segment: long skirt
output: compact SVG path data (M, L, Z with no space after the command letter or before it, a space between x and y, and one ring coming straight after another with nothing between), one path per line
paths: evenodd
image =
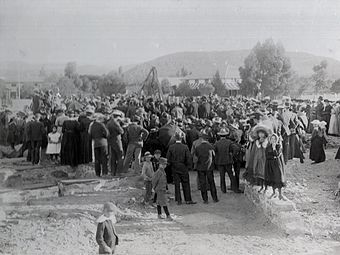
M79 148L79 140L77 134L72 132L65 132L63 135L61 146L61 164L64 165L77 166L79 162L78 158Z
M301 140L300 142L300 137L296 134L291 134L289 137L289 145L288 158L289 160L295 158L305 159L304 158L304 157L301 146L302 144Z
M79 159L79 164L85 164L91 162L92 162L92 142L88 133L89 132L81 132L80 134Z
M311 142L310 153L310 159L315 162L318 163L325 161L326 157L324 147L324 145L326 142L324 137L321 137L317 135L316 136L312 138Z
M253 166L254 173L254 177L259 180L264 180L265 178L265 165L266 159L265 152L265 148L261 147L259 148L255 145L254 161Z
M274 188L281 188L285 186L284 168L283 164L284 165L282 156L279 157L275 159L266 160L265 167L265 181L266 185L271 186Z
M339 135L339 129L337 116L334 114L332 114L330 120L328 132L331 135Z

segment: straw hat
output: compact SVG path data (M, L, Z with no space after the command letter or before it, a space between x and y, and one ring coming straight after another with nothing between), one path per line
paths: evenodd
M321 121L319 124L319 127L322 129L326 129L327 123L325 121Z
M217 134L221 136L224 136L229 135L230 131L228 130L230 129L222 128Z
M123 117L124 113L122 111L115 109L112 111L112 115L114 116L118 116Z
M146 157L151 158L153 157L153 156L149 151L145 152L144 157L144 158L148 158Z
M320 121L316 119L312 121L311 124L314 125L319 125L320 123Z

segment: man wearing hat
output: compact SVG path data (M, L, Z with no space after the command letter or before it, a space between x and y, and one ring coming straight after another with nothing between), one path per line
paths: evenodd
M225 194L227 189L226 186L225 175L227 171L230 181L232 190L236 191L235 178L233 174L232 168L233 160L232 141L226 137L230 134L228 129L221 129L218 133L218 135L222 138L216 142L214 146L215 150L215 163L220 173L220 183L221 191Z
M121 137L124 132L124 131L119 122L119 121L122 116L122 115L121 111L117 110L113 110L111 117L111 118L107 124L107 128L109 132L108 142L110 151L110 155L111 175L115 177L118 172L123 170L123 148L122 141Z
M140 174L141 170L141 155L143 144L143 143L147 138L149 134L149 132L139 124L141 119L140 117L135 115L133 119L131 124L127 127L127 130L128 144L124 161L123 170L125 172L127 172L129 168L130 163L132 162L134 157L134 162L132 167L134 170L136 174Z
M28 139L31 143L31 156L32 164L38 164L40 160L40 151L42 143L43 137L43 135L45 132L44 126L42 122L40 122L40 114L36 113L33 120L28 127Z
M183 191L184 195L184 199L187 204L194 204L197 202L193 202L191 197L190 182L188 170L192 167L192 159L187 145L181 143L182 137L180 133L176 133L174 137L176 142L170 146L166 157L171 168L174 180L175 188L175 200L178 204L178 205L182 204L182 201L180 189L180 184L182 184Z
M97 176L106 175L108 174L107 155L108 155L107 146L108 146L107 139L109 133L104 124L105 117L102 113L97 113L96 116L96 120L90 124L89 129L89 133L93 142L94 151L95 163L95 171Z
M201 143L197 147L193 148L193 153L197 160L196 161L195 168L198 172L198 176L202 198L205 204L209 203L208 202L208 196L207 192L209 186L210 188L210 192L214 202L218 202L216 188L214 180L213 169L213 161L215 154L214 148L208 141L209 136L206 134L201 134Z

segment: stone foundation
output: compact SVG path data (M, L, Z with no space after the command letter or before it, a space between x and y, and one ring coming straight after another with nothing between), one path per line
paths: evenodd
M271 189L266 192L266 194L258 193L259 187L246 184L245 187L245 195L253 202L255 206L262 210L268 219L274 224L284 231L287 235L311 235L311 232L297 211L295 205L292 201L288 200L286 201L280 200L276 197L270 198L271 194L272 194Z

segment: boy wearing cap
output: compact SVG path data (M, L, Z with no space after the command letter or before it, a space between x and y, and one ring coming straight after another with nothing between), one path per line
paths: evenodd
M153 166L151 160L152 156L153 157L150 152L145 152L144 157L145 161L143 162L142 171L142 175L144 179L145 189L144 204L148 203L151 201L152 193L152 178L154 174Z
M118 245L118 237L115 230L114 224L116 224L116 219L115 215L116 207L113 203L109 202L104 204L103 213L97 220L98 226L97 225L96 238L97 243L99 246L99 254L114 254L116 245Z
M167 219L171 221L172 219L169 212L167 205L166 196L166 189L167 183L166 174L164 169L166 168L167 164L167 159L162 157L161 157L159 161L159 167L158 169L155 173L152 179L152 185L155 191L156 194L158 219L163 219L162 214L162 206L163 208L165 213L167 217Z

